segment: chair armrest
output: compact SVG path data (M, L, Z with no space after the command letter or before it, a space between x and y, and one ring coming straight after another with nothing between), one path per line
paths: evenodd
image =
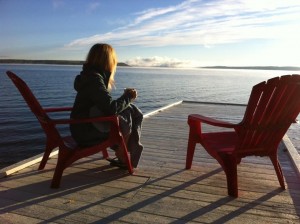
M188 123L194 121L198 122L202 122L210 125L215 126L227 128L235 128L239 125L235 124L233 124L228 122L222 121L207 117L197 114L190 114L188 117Z
M67 111L71 111L72 109L72 107L61 107L57 108L44 108L44 110L46 113L51 112L58 112Z

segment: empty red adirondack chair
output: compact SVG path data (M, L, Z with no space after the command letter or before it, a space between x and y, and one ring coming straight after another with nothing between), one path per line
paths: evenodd
M281 188L285 189L283 174L277 156L277 152L278 146L284 135L290 126L296 119L300 111L300 75L287 75L270 79L266 82L261 82L253 87L243 119L239 124L233 124L228 122L220 121L200 115L192 114L188 116L188 123L190 127L186 161L186 169L190 169L192 164L196 143L200 143L212 157L216 159L222 167L226 175L227 181L228 194L234 197L238 197L237 165L240 163L242 158L248 156L268 156L271 160L276 172ZM203 133L201 126L202 123L225 128L232 128L232 131L224 132L219 132Z
M118 116L114 116L82 119L53 119L49 117L47 113L54 112L58 112L71 110L71 107L63 108L42 108L40 104L30 89L24 81L15 74L7 70L7 75L13 82L18 89L31 110L37 118L41 125L46 135L46 147L43 158L39 167L39 169L43 169L53 148L59 147L57 163L51 185L52 188L58 188L62 177L63 171L74 162L80 159L102 151L104 159L108 157L107 148L116 144L119 144L125 153L128 170L131 175L133 172L131 162L128 155L127 148L120 130ZM111 130L108 139L97 145L86 148L79 148L79 147L71 136L62 137L56 127L57 125L64 124L78 123L95 122L103 122L105 121L111 123Z

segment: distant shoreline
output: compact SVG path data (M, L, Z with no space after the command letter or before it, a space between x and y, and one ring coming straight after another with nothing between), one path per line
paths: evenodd
M213 69L237 69L260 70L281 70L296 71L300 71L300 67L292 66L205 66L207 67L202 67L200 68Z
M62 60L34 60L16 59L0 59L0 64L43 64L60 65L81 65L85 62L84 61L80 61ZM118 66L130 66L125 63L120 62L119 64L118 62Z
M0 59L0 64L41 64L62 65L81 65L85 62L84 61L80 61L62 60L35 60L15 59ZM279 70L296 71L300 71L300 67L292 66L206 66L202 67L198 67L200 70L201 68L208 69L241 69L260 70ZM125 63L121 62L117 64L119 65L117 66L124 66L129 67L131 66ZM152 67L155 68L157 67Z

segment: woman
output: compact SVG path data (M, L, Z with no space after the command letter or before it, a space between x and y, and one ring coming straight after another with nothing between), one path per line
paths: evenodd
M130 103L137 97L137 91L134 89L126 89L123 95L117 99L113 100L110 94L111 89L114 85L114 77L117 65L117 60L115 51L109 44L95 44L90 50L87 57L80 74L76 76L74 83L74 87L77 93L71 114L71 118L75 119L99 116L106 116L118 114L122 133L127 143L128 150L130 154L133 167L137 167L143 148L139 141L140 139L141 127L143 116L141 112L136 106ZM97 123L70 124L71 135L81 147L88 147L99 143L108 137L109 126ZM121 151L117 145L113 147L117 156L117 160L111 160L111 165L115 165L121 167L125 167L125 160L122 149Z

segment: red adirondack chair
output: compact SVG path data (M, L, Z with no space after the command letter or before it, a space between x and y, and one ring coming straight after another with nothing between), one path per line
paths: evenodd
M196 144L200 143L209 154L218 161L226 174L227 182L228 194L234 197L238 197L237 165L240 163L242 158L248 156L268 156L271 160L276 172L281 188L285 189L284 180L280 164L277 157L277 152L278 146L284 135L290 126L296 119L300 111L300 75L287 75L270 79L266 82L261 82L253 87L243 119L239 124L233 124L228 122L220 121L197 114L192 114L188 116L188 123L190 127L186 161L186 170L191 168ZM225 128L231 128L233 131L204 133L201 127L202 123Z
M58 188L62 177L63 171L74 162L80 159L94 154L100 152L102 152L104 158L108 158L107 148L116 144L119 144L124 152L129 173L132 174L133 170L124 139L120 130L118 116L101 117L81 119L53 119L47 114L53 112L69 111L73 108L68 107L60 108L42 108L42 107L25 82L15 74L9 71L6 73L18 89L32 112L34 113L46 135L46 146L43 158L38 169L43 169L48 159L51 152L54 148L59 147L57 163L51 185L52 188ZM57 129L57 125L63 124L80 123L86 123L89 122L111 122L111 130L108 139L97 145L85 148L80 148L71 136L62 137Z

